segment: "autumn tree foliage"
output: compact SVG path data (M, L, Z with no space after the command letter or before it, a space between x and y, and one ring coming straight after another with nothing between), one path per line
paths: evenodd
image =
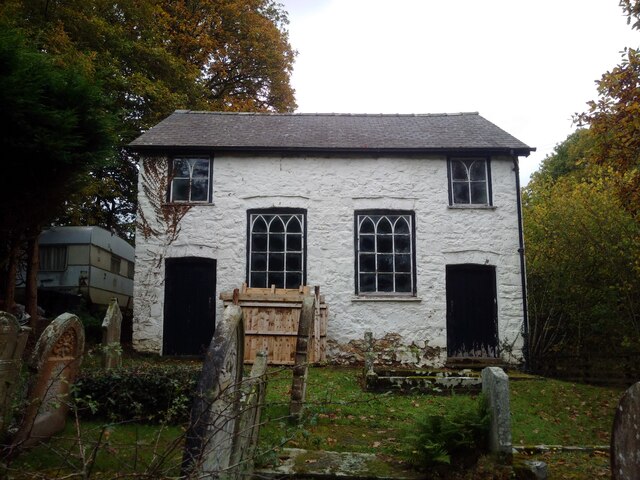
M524 228L527 251L527 275L530 322L529 342L532 366L539 366L557 355L570 355L584 358L606 354L613 356L640 351L640 225L614 192L619 186L620 178L611 167L586 166L583 159L592 138L586 129L575 133L556 148L555 152L546 159L523 193Z
M62 65L83 64L101 85L117 116L117 147L123 147L143 131L154 125L178 108L213 110L290 112L296 108L294 92L290 85L294 54L288 41L286 13L272 0L125 0L117 2L106 0L8 0L0 6L0 17L21 28L39 47ZM100 225L132 240L137 189L135 160L123 148L119 148L109 164L96 169L84 189L69 197L65 214L57 218L57 223Z
M529 346L533 365L551 361L556 354L574 355L582 358L640 354L640 50L628 48L622 52L622 63L606 73L596 82L598 98L587 103L587 111L576 115L575 121L581 128L557 146L553 154L546 158L523 192L523 211L526 247L530 324ZM640 1L621 0L620 4L634 29L640 29Z
M18 186L42 165L57 172L46 181L47 190L32 182L31 188L11 188L13 212L25 222L32 221L25 206L34 197L44 206L30 228L32 239L40 228L49 224L70 225L99 225L133 241L137 193L137 161L126 149L127 143L177 109L290 112L296 107L290 76L295 54L288 41L286 12L272 0L96 0L6 0L0 3L0 18L3 28L21 32L47 65L59 71L81 71L86 79L100 90L99 97L114 117L110 156L95 164L90 148L76 163L75 153L69 155L71 168L60 159L33 155L14 155L15 170L2 172L7 184ZM18 246L2 252L0 260L6 287L16 250ZM68 102L69 108L81 109L69 95L59 95L59 102ZM25 151L33 147L23 134L15 137ZM2 97L18 103L30 93L20 89L14 98ZM11 122L9 104L2 104L4 120ZM20 244L19 235L11 239L12 245ZM63 128L67 120L60 118L58 128ZM38 123L29 119L28 127ZM24 85L30 85L28 75ZM39 76L35 67L34 78Z

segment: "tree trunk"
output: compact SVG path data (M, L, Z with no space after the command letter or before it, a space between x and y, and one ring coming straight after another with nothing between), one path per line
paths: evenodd
M4 295L5 304L4 308L8 313L13 313L15 304L15 299L16 281L19 252L19 242L14 241L10 247L9 252L6 275L6 281Z
M26 313L30 315L30 327L35 330L38 318L37 280L37 275L39 267L39 246L38 241L40 230L30 236L27 243L27 265L26 280L25 309Z

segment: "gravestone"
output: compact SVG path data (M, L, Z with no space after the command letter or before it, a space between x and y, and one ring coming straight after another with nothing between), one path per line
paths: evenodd
M258 441L262 408L266 394L266 385L267 353L259 350L256 355L249 378L242 381L242 395L240 407L240 421L235 435L231 464L236 466L224 476L228 478L250 478L253 471L255 454Z
M120 341L121 333L122 314L118 303L117 298L113 298L110 302L102 324L102 364L104 368L108 370L114 368L120 367L122 361Z
M505 372L499 367L488 367L483 369L481 374L482 380L482 391L488 402L490 414L490 430L489 434L490 450L504 456L508 459L512 457L512 443L510 417L509 384L509 379Z
M619 402L614 419L612 434L610 455L612 476L614 480L636 480L640 478L640 382L636 382L624 393Z
M69 407L68 398L70 389L78 373L84 350L84 328L78 317L69 313L64 313L56 318L44 331L38 340L28 368L33 372L28 391L26 412L14 441L14 446L20 445L26 447L47 439L64 428Z
M223 476L231 465L234 437L238 429L240 406L240 388L243 372L244 327L241 308L237 305L230 305L225 308L222 321L217 323L215 332L205 358L202 370L193 401L190 422L186 435L182 467L182 474L190 478L215 477Z
M308 374L309 354L309 349L314 326L315 298L312 296L305 296L302 302L302 306L299 323L296 347L295 362L293 373L289 414L292 421L297 421L301 418L306 395L306 386Z
M21 358L31 329L27 327L21 327L17 319L9 313L0 311L0 439L4 438L9 424L12 411L12 404L17 386L19 382L21 364L22 366Z

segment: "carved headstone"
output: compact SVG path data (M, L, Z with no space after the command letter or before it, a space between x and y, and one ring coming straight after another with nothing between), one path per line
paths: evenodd
M512 454L512 442L510 416L509 383L508 375L499 367L488 367L483 369L481 374L482 380L482 392L486 396L489 406L491 420L490 427L490 450L495 453L501 454L510 458Z
M29 365L33 373L29 388L27 399L28 403L25 415L14 442L15 445L29 446L47 439L64 428L69 405L68 401L69 391L78 373L84 350L84 328L78 317L69 313L64 313L56 318L44 331L38 340Z
M244 328L241 308L237 305L230 305L225 308L222 321L217 324L215 333L207 352L193 402L190 421L186 436L182 468L185 476L196 478L209 478L223 476L230 466L234 445L234 439L238 430L240 407L240 387L243 371Z
M292 420L299 420L302 414L306 395L306 386L308 374L309 354L309 350L311 343L311 339L313 332L315 307L314 309L315 298L312 296L306 296L303 298L298 330L295 359L291 392L290 408L289 413Z
M110 303L102 323L102 364L105 369L110 369L120 367L122 362L120 342L121 332L122 314L118 303L117 298L113 298Z
M21 359L30 330L28 327L21 327L15 317L9 313L0 311L0 438L4 437L10 420L12 403L16 388L19 381L20 370L22 364Z
M612 476L614 480L634 480L640 478L640 382L636 382L625 392L619 402L616 412L613 425L610 456Z

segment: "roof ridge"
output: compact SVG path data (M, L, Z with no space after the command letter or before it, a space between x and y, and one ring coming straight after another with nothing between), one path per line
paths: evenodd
M313 113L305 112L293 112L289 113L269 112L237 112L215 111L179 109L174 111L175 114L192 114L215 115L244 116L290 116L345 117L423 117L454 116L479 115L478 111L460 112L424 113L355 113L317 112Z

